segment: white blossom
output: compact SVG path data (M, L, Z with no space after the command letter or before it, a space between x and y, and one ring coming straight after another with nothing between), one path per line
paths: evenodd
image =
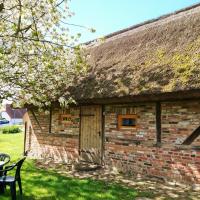
M75 46L77 39L80 35L72 37L69 33L69 26L61 22L66 22L69 17L73 15L69 10L67 0L0 0L0 99L7 98L11 98L12 100L21 104L32 104L39 107L48 107L52 104L50 103L58 100L64 106L73 101L71 98L66 99L65 94L66 88L72 84L74 77L80 73L84 73L87 67L81 53L81 48Z

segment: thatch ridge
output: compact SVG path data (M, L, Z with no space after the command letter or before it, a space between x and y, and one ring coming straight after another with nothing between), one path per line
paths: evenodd
M104 36L103 38L106 39L120 34L137 28L141 26L142 26L158 21L162 19L164 19L173 15L174 15L190 10L200 6L200 3L195 3L197 4L194 4L188 7L183 8L179 10L172 12L168 14L162 15L156 18L144 21L144 22L136 24L127 28L117 31L114 32ZM84 45L88 45L93 43L97 41L99 39L95 39L84 43Z

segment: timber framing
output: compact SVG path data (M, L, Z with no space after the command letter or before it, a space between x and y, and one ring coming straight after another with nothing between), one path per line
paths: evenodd
M102 142L101 147L101 164L104 165L103 161L104 162L105 145L105 114L104 116L105 110L105 105L102 105L101 110L101 119L102 123L101 124L101 138Z
M24 132L24 146L23 155L26 156L26 146L27 134L27 130L28 126L27 128L27 122L25 122L24 129L25 129Z
M79 157L81 154L81 124L82 126L81 122L82 108L80 105L79 110L80 108L79 118L80 116L79 129L79 147L78 151L79 153Z
M79 105L90 105L110 104L129 103L138 103L153 102L151 103L158 102L176 101L195 100L200 100L200 91L199 89L197 90L180 91L174 92L163 93L153 94L147 94L130 96L116 97L107 98L103 98L83 99L78 99L76 100Z
M35 113L33 109L30 109L31 112L36 122L40 128L41 131L42 129L42 128L38 119L37 120L37 115L36 117Z
M160 102L156 102L156 145L159 146L161 145L161 104Z
M191 135L188 136L182 144L183 145L188 145L192 144L192 143L200 134L200 125L198 128L193 131Z
M51 129L52 125L52 108L53 110L52 106L50 106L49 113L49 133L53 132L52 131L52 127Z

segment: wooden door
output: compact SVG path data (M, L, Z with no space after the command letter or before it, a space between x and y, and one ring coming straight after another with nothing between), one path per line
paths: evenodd
M95 106L82 106L81 109L81 118L80 137L80 149L81 159L88 162L96 163L100 164L102 159L102 108L103 107L94 105Z

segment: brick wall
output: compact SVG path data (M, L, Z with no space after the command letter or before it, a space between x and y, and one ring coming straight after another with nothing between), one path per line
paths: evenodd
M119 145L114 145L106 144L106 150L105 161L114 167L118 168L118 170L126 173L135 174L139 174L143 176L147 175L148 176L157 177L162 178L166 180L174 180L186 182L193 182L200 183L200 152L192 150L179 150L175 148L168 148L146 147L141 145L134 147L123 147Z
M128 173L159 177L165 179L189 182L196 182L200 183L200 150L195 149L192 147L200 145L199 138L190 146L176 146L196 129L200 124L200 102L174 102L172 103L162 103L162 147L155 147L156 140L155 117L155 104L147 103L149 104L137 104L124 107L124 105L106 106L105 115L105 136L106 140L105 145L105 163L110 166L118 168L121 171ZM118 129L117 122L117 114L135 114L138 116L137 127L129 130Z
M25 117L24 121L27 121L28 126L27 133L26 146L26 150L29 150L29 156L37 158L48 158L68 163L73 161L78 158L79 133L79 108L72 108L64 112L60 109L54 109L52 112L52 117L51 134L49 131L50 115L43 113L34 111L37 121L30 111L28 112L28 116ZM63 123L60 119L61 114L70 114L72 119L71 123ZM37 122L38 119L39 125Z
M183 142L185 138L187 138L196 128L200 126L200 102L198 101L187 101L182 103L178 102L162 103L162 143L169 144L173 145L174 143L179 144ZM193 145L200 145L200 137L194 141Z
M78 136L79 134L79 125L80 119L79 115L80 113L80 109L79 107L75 107L70 109L62 111L61 109L56 108L53 110L52 117L52 129L51 127L52 133L59 134L63 134L67 135ZM61 116L65 114L69 115L71 116L71 120L67 122L61 120Z
M124 105L106 106L105 109L105 138L108 143L109 141L109 144L114 143L131 146L138 142L142 142L146 144L152 144L156 142L155 137L156 133L155 120L155 111L154 104L140 104L135 106L131 105ZM135 128L120 130L118 128L117 115L119 114L136 114L137 116L137 127Z
M104 159L105 163L111 167L117 167L120 171L137 174L160 177L165 179L189 182L195 182L200 183L200 149L195 148L200 145L200 137L191 145L185 147L179 144L200 125L200 102L196 101L189 101L185 102L176 102L162 103L162 147L155 147L156 140L155 107L154 103L133 104L119 105L105 105L105 146ZM52 115L52 133L49 133L49 116L42 113L35 113L40 125L40 127L30 111L27 120L29 125L26 143L26 148L31 150L29 155L36 157L46 157L65 162L70 162L78 158L79 132L79 107L65 110L64 114L71 114L71 123L61 122L60 117L64 112L60 109L54 109ZM133 114L137 116L137 127L125 129L118 129L118 125L117 118L118 114Z

